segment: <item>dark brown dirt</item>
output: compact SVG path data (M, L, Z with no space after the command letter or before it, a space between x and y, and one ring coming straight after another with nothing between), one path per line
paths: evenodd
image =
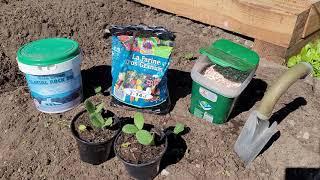
M122 133L119 137L115 142L115 146L117 154L124 160L127 162L135 164L141 164L145 163L150 162L159 158L159 157L165 149L165 145L164 141L160 142L159 141L160 138L157 134L155 137L155 145L152 145L148 146L140 144L137 140L134 135L126 134ZM130 143L127 147L122 145L125 143Z
M18 70L18 67L16 63L11 63L9 57L2 51L0 46L0 93L13 90L17 87L23 85L24 85L24 81L22 73L21 74Z
M52 0L48 1L38 0L0 0L0 79L4 79L6 83L1 85L0 98L0 179L114 179L123 180L130 179L121 162L116 158L112 158L108 161L98 166L92 166L80 161L76 142L73 138L69 127L71 119L79 112L84 109L83 105L63 114L44 114L35 109L24 81L17 68L16 57L16 50L25 43L41 38L50 37L69 37L79 42L84 56L82 67L85 91L91 92L91 88L100 84L106 91L110 86L111 41L109 36L104 33L105 28L112 24L135 24L160 25L176 33L176 44L172 57L171 69L168 73L170 89L170 95L173 105L171 112L165 116L145 115L147 122L162 127L167 127L180 121L190 127L190 132L183 136L185 147L181 156L178 160L166 164L156 179L181 179L185 180L212 179L284 179L287 168L294 167L316 168L320 167L320 139L319 114L320 84L318 80L299 81L282 97L276 106L274 119L282 123L277 126L281 136L261 155L246 169L243 164L233 150L234 143L249 114L264 94L265 88L285 69L264 59L260 63L255 78L241 97L231 119L225 124L217 126L192 116L188 111L190 102L191 84L190 71L195 62L188 59L185 55L191 53L198 57L198 48L207 46L217 39L224 38L243 44L248 47L252 47L252 41L224 31L220 29L159 11L130 1L122 0L72 0L64 1ZM133 113L120 108L106 107L120 117L132 117ZM89 92L91 100L108 104L111 100L111 96L94 95Z
M82 114L81 114L79 118L75 121L75 125L76 131L79 137L84 140L88 142L91 142L96 143L108 141L109 139L113 138L118 131L120 127L119 128L119 124L115 123L114 123L112 127L98 128L95 127L91 124L88 113L86 112ZM79 125L84 125L87 127L85 131L81 131L78 129Z

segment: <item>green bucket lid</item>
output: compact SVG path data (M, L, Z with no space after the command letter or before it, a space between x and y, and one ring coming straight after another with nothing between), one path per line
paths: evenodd
M48 39L43 39L32 42L24 45L25 46L20 47L17 53L17 58L19 62L25 64L29 65L44 66L56 64L64 62L69 60L77 56L80 52L79 45L76 41L65 38L46 38Z
M211 46L205 48L201 48L200 51L201 54L205 55L214 63L224 67L231 67L238 70L243 71L249 71L255 68L259 62L259 57L257 53L245 47L225 39L220 39L212 44Z

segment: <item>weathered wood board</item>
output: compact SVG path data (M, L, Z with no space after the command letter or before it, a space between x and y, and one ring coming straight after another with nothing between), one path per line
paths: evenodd
M320 21L319 14L320 0L134 0L137 2L185 17L232 31L260 40L286 48L291 46L320 29Z

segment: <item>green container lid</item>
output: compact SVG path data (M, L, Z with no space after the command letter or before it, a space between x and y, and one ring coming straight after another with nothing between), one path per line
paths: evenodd
M200 51L201 54L205 55L214 63L224 67L231 67L238 70L243 71L249 71L255 68L259 62L259 57L257 53L245 47L225 39L222 39L215 42L210 46L205 48L201 48Z
M46 66L61 63L70 60L76 56L80 53L79 44L75 41L65 38L49 38L47 39L43 39L32 42L24 45L25 46L20 47L17 53L17 58L19 62L24 64L31 65L42 66Z

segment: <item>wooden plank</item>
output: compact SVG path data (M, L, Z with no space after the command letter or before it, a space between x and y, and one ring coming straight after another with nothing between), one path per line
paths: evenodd
M310 0L305 0L304 1L298 0L299 1L295 0L238 0L243 3L252 4L253 8L259 6L269 10L271 12L286 14L297 14L311 8L309 6L315 2L310 2ZM311 0L311 1L315 1L313 0Z
M302 37L304 38L308 36L316 31L320 29L320 2L316 2L318 3L313 4L310 10L310 12L307 21L306 20L306 25L303 32L303 36Z
M309 16L310 10L309 8L308 10L306 10L298 15L298 17L296 21L296 24L294 30L292 34L291 40L290 42L289 47L295 44L301 39L303 38L303 35L306 24L306 22Z
M294 45L288 48L286 52L285 57L288 58L299 53L302 48L308 43L320 38L320 30L317 30L319 31L313 33L307 37L302 39L299 41Z
M289 47L293 33L294 32L299 15L305 11L307 7L300 5L303 3L293 3L302 1L286 0L292 3L286 6L281 5L282 0L217 0L141 0L135 0L135 1L166 11L216 26L248 36L285 47ZM274 4L269 4L270 1L275 2Z
M308 43L320 38L320 30L317 31L307 37L299 40L297 43L292 46L288 48L283 47L273 44L263 41L256 39L255 38L253 49L254 50L258 53L260 57L265 58L265 59L274 61L280 64L285 64L287 59L294 55L298 54L304 46Z
M252 49L255 51L259 54L260 58L263 58L267 60L273 61L279 64L285 64L286 60L285 58L286 54L287 48L283 47L270 43L266 42L261 40L255 39L254 44Z

